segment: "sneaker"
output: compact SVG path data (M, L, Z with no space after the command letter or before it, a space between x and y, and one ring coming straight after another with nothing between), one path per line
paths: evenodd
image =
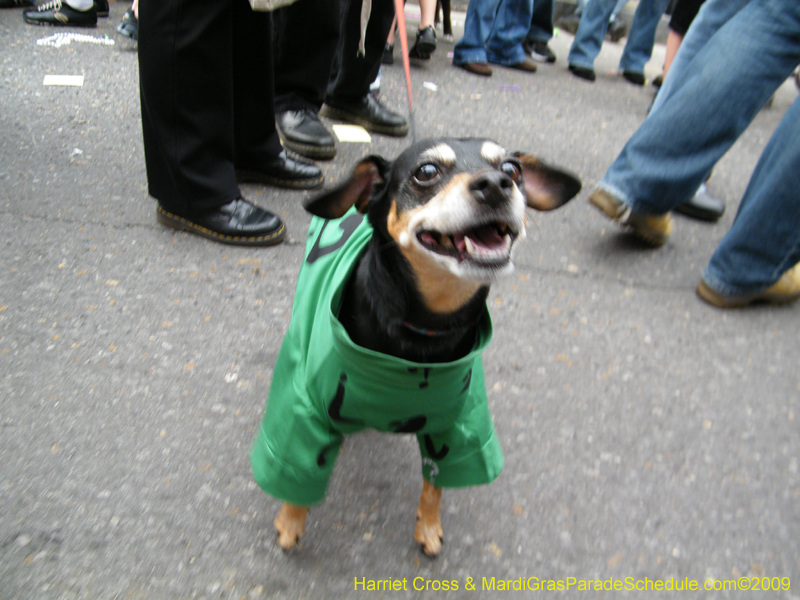
M525 51L530 57L539 62L550 63L554 63L556 60L556 55L551 51L546 42L538 41L528 42L530 41L526 41L522 44Z
M436 49L437 45L437 39L434 27L430 26L422 30L419 30L416 35L416 41L414 45L409 51L409 58L428 60Z
M116 31L122 35L136 41L138 38L139 25L133 9L130 9L125 12L121 21L116 27Z
M670 213L659 215L649 215L634 212L622 202L603 190L597 188L589 197L589 202L599 209L610 218L622 226L629 227L637 238L654 247L659 247L666 243L672 231L673 223Z
M35 6L35 2L32 0L0 0L0 8L14 8L27 7L29 8Z
M610 23L606 33L606 36L613 42L617 42L624 37L627 33L627 27L624 21L617 17Z
M39 6L34 10L24 11L23 16L26 23L38 25L66 26L85 27L95 27L97 23L97 12L94 6L85 11L78 11L72 8L61 0L51 0L51 1Z
M782 305L793 302L800 298L800 262L785 272L777 282L762 292L752 294L736 295L732 296L721 294L712 289L705 281L701 280L696 290L698 295L705 301L718 308L740 308L758 302L763 302Z

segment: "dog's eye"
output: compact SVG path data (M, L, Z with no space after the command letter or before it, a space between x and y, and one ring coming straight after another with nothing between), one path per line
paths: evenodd
M519 181L521 178L521 171L519 165L513 162L508 161L502 165L501 170L507 175L515 182Z
M414 175L415 180L420 183L428 183L436 179L440 173L438 167L432 163L427 163L418 168Z

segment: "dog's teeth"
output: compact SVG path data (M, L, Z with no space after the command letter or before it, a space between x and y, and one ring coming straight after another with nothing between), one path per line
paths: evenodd
M467 254L472 255L476 254L476 248L473 243L471 239L467 236L465 239L465 247Z
M476 258L485 259L505 258L508 254L512 241L510 234L506 234L503 238L503 243L502 247L491 249L481 246L477 246L469 237L465 237L465 250L468 255Z

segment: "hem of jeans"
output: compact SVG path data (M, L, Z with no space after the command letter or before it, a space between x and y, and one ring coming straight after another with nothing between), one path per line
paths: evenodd
M521 46L519 48L519 53L515 53L514 57L500 57L497 55L488 51L486 53L488 62L494 64L502 66L510 66L518 64L526 60L527 56Z
M769 283L755 287L743 287L725 283L719 278L714 276L710 271L708 266L704 271L702 277L706 285L714 291L723 296L732 297L757 295L767 290L780 280L783 274L780 274L776 280Z
M624 73L632 73L641 75L645 77L645 72L643 67L641 68L637 68L625 67L621 62L618 67L620 73L626 72Z
M610 195L630 209L636 212L628 196L619 190L619 189L603 180L602 180L596 184L596 188Z
M628 194L624 193L621 189L610 183L604 178L595 186L611 195L631 209L632 212L643 215L654 215L659 216L669 213L672 209L657 211L653 210L652 207L648 206L644 203L633 200Z
M472 63L488 64L487 56L485 52L474 51L476 52L468 52L458 53L454 52L453 59L453 65L462 65Z
M568 66L572 66L581 68L585 69L594 70L594 63L586 63L578 62L572 59L568 56L567 63L568 61Z

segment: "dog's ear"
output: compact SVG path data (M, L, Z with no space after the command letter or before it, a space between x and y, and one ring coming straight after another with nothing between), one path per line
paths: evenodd
M364 215L368 212L371 200L384 188L389 176L391 164L382 157L374 155L365 158L357 164L348 180L334 189L317 197L311 199L305 203L304 207L308 212L325 219L334 219L342 217L354 204L358 211Z
M528 206L541 211L553 210L563 205L579 193L582 184L579 179L570 173L549 166L543 163L539 159L524 153L514 153L515 157L519 160L522 166L524 185Z

